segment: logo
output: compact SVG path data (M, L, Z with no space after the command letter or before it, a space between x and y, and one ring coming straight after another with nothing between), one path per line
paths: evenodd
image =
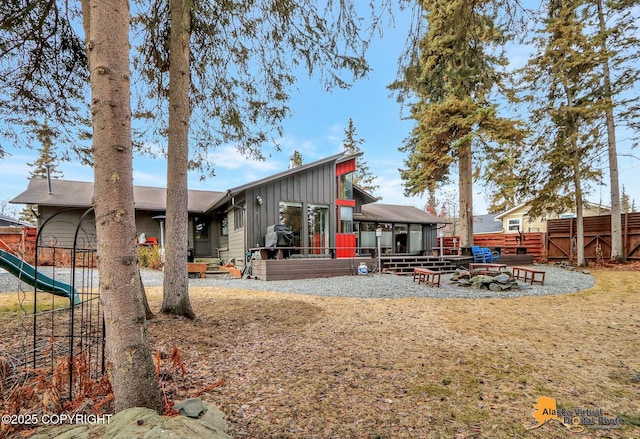
M606 429L621 428L624 421L617 417L612 418L605 416L602 409L590 409L580 408L572 409L558 408L555 398L546 397L540 397L534 405L535 410L531 413L537 423L527 429L535 429L540 427L550 421L556 421L560 423L570 431L578 433L584 432L586 428L599 429Z

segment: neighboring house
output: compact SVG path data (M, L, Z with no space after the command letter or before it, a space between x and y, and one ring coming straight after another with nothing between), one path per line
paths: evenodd
M502 233L502 221L496 219L497 214L486 214L482 215L473 215L473 234ZM460 230L460 218L448 218L441 221L447 224L441 229L445 236L459 236Z
M560 214L548 213L544 216L535 218L528 215L529 207L528 203L523 203L496 216L496 219L501 220L504 233L535 232L546 232L546 221L550 219L567 218L575 218L575 212L565 212ZM601 215L610 213L610 208L599 204L586 202L583 211L583 217Z
M2 215L0 215L0 227L34 227L34 225L20 220L18 219Z
M376 245L376 229L380 228L382 253L399 253L424 254L437 244L437 224L444 222L414 207L386 205L375 202L376 198L351 183L358 156L342 153L224 191L189 191L189 245L195 257L216 257L242 265L248 250L265 247L265 236L270 225L284 224L293 230L293 254L303 257L308 255L350 258L362 253L368 255ZM15 198L10 203L38 205L39 227L48 222L47 235L55 235L56 242L69 244L73 239L75 226L83 213L92 206L93 183L58 180L51 180L51 193L46 179L31 179L27 190ZM134 186L137 236L156 237L160 242L161 222L165 216L166 189ZM92 216L90 224L96 224Z

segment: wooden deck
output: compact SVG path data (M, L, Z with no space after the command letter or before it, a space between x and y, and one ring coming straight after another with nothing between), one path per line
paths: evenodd
M385 255L381 257L382 270L401 275L413 275L414 269L419 268L427 269L443 273L449 273L455 271L456 267L456 263L451 259L446 258L461 258L457 256L453 257L417 256L419 255Z
M369 273L378 268L378 262L377 258L367 257L343 258L318 257L322 255L314 255L307 257L300 255L293 255L289 258L277 259L256 259L252 261L252 278L268 281L273 280L282 280L329 277L351 275L356 275L360 263L364 262L367 266ZM380 261L382 266L382 270L400 275L413 275L414 268L421 268L444 273L450 273L461 267L467 268L473 261L473 257L452 255L442 257L394 254L381 256ZM502 255L499 263L509 265L528 265L533 263L533 255Z
M280 259L258 259L252 261L252 277L264 281L331 277L357 274L358 267L361 262L365 262L370 272L377 265L377 261L370 257L359 257L342 259L320 258L310 258L296 257L298 258Z

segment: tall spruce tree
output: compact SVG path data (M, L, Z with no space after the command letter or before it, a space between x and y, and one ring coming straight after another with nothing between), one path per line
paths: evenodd
M620 204L622 213L627 213L631 212L631 201L630 197L627 192L626 194L626 189L624 185L622 187Z
M26 163L32 168L29 174L30 178L52 178L56 179L65 177L63 172L58 169L59 160L55 148L54 141L57 137L58 131L52 127L46 121L41 124L37 124L30 127L29 131L34 139L40 144L38 157L35 161ZM36 224L38 215L37 205L26 205L20 213L20 219L24 221Z
M299 167L303 165L303 159L302 154L297 150L295 150L289 158L290 162L290 167L291 169Z
M400 90L400 97L409 94L418 98L411 106L411 115L416 125L400 150L409 154L400 172L405 184L405 195L416 195L433 190L449 181L451 168L457 164L458 172L461 247L473 245L473 204L474 156L480 160L485 147L492 144L499 145L520 142L523 134L517 121L499 117L496 104L491 102L491 94L500 83L499 69L506 63L501 50L506 38L498 23L500 3L489 0L469 2L463 0L423 2L428 31L418 45L418 53L405 69L403 79L391 85L392 89Z
M527 187L532 195L530 216L541 216L548 210L559 212L569 208L576 212L575 252L578 265L585 265L583 209L589 182L600 180L601 172L597 163L598 154L603 150L600 121L603 108L602 102L598 97L600 88L599 51L585 32L593 22L583 0L562 0L548 3L548 7L537 36L533 40L537 51L523 70L522 83L527 86L526 101L532 105L532 123L536 127L532 139L530 165L523 177Z
M3 1L0 11L0 118L3 122L0 126L0 135L15 145L29 147L29 132L35 127L42 125L42 120L46 118L49 125L57 130L56 140L61 156L77 158L86 163L91 161L90 146L85 141L91 137L89 108L85 100L88 82L87 58L82 39L77 31L81 24L74 20L81 16L78 2L47 0L20 1ZM0 159L5 155L0 141Z
M601 94L604 102L604 117L606 122L608 163L611 201L611 261L624 262L626 258L623 245L618 163L617 151L616 128L620 122L627 123L632 127L638 128L637 120L640 96L635 90L640 76L640 69L637 65L640 55L638 48L640 41L637 36L639 15L637 1L617 1L594 0L597 19L597 30L595 41L599 49L602 78Z
M362 154L356 160L356 170L353 179L353 183L356 184L367 192L372 193L380 186L374 183L378 178L370 172L368 164ZM351 117L349 118L347 127L345 130L345 138L343 142L343 148L347 154L359 154L363 152L359 145L364 145L364 139L358 139L355 126Z
M44 122L43 124L35 126L31 131L36 141L40 144L38 157L35 161L26 163L32 168L29 174L30 178L45 178L50 175L53 178L64 178L64 173L58 169L59 160L54 143L58 133L55 128L50 126L48 122Z
M142 284L136 261L135 232L135 212L133 192L131 124L129 38L130 14L128 0L82 0L83 27L85 32L87 56L90 73L92 119L93 123L94 190L98 259L98 267L100 274L100 298L104 310L106 369L115 396L115 410L120 411L132 407L145 407L161 412L162 404L146 330Z

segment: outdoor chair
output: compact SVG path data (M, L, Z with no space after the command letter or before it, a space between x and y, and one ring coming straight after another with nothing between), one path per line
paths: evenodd
M489 248L485 247L481 247L481 251L483 258L483 262L487 263L491 263L495 261L494 260L492 252Z
M476 263L480 262L481 263L485 262L484 254L479 246L472 246L471 249L474 261L472 262Z

